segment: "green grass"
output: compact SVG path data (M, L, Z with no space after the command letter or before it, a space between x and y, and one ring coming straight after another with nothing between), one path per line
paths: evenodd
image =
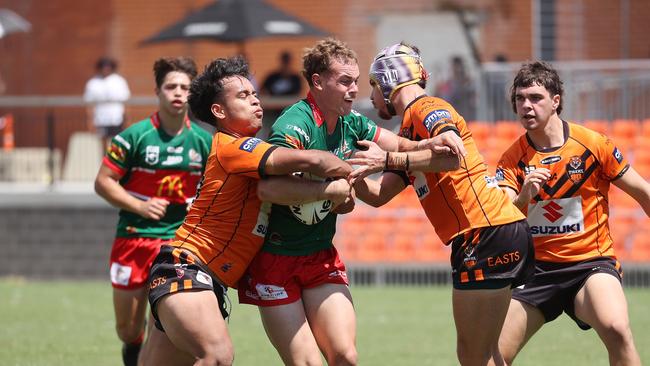
M119 353L120 345L114 332L110 284L101 282L31 282L15 279L0 279L0 365L48 365L119 365L121 361ZM358 347L361 365L456 365L455 350L455 334L450 303L451 289L446 287L352 287L358 318ZM608 365L607 356L604 348L593 331L584 332L577 328L566 315L545 326L531 341L518 357L518 365ZM256 308L236 304L236 293L230 291L233 307L231 321L229 325L236 351L235 365L281 365L279 358L267 340L260 322ZM635 341L644 364L650 364L650 289L626 289Z

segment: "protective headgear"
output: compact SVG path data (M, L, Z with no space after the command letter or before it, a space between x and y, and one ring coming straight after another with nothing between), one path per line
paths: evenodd
M390 113L395 116L395 111L390 101L393 94L400 88L408 85L417 83L428 78L427 72L424 68L419 54L412 47L399 43L385 48L377 54L371 66L369 77L372 84L377 84L382 92L386 104Z

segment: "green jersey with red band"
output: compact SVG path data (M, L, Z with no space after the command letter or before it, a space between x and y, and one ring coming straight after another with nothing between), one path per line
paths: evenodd
M149 118L134 124L114 137L103 160L103 164L121 176L120 183L128 193L144 201L154 197L165 199L170 202L165 215L161 220L151 220L125 210L120 210L116 237L127 237L173 238L176 230L181 224L186 214L187 205L194 198L211 147L212 135L186 118L182 131L174 136L168 135L161 127L159 117L156 112Z
M281 115L273 125L268 142L280 146L296 149L312 149L329 151L342 159L349 159L358 140L370 140L376 142L381 131L373 121L354 111L347 115L338 118L337 124L332 134L328 134L327 127L322 114L311 95L285 109ZM321 221L311 225L307 225L297 220L288 207L280 205L273 205L266 237L262 250L271 253L285 255L307 255L332 246L332 242L336 227L336 214L330 213Z

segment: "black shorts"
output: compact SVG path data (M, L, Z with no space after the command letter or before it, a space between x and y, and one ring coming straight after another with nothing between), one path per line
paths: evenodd
M159 320L156 306L158 301L165 296L174 293L182 291L209 290L213 291L218 301L221 313L225 320L228 316L225 298L226 298L227 288L218 281L215 277L210 275L210 272L205 264L187 251L173 246L163 245L158 255L154 260L150 273L149 280L149 302L155 321L155 325L159 330L164 331L163 327Z
M495 289L509 286L511 288L518 286L528 281L534 273L534 248L528 225L525 219L508 224L481 228L472 230L451 240L452 250L451 259L453 286L457 289Z
M552 321L564 312L572 318L582 330L587 330L592 328L575 316L574 301L576 295L590 276L597 273L608 273L622 281L622 270L619 263L615 259L608 257L599 257L594 259L581 262L566 263L536 262L535 277L523 286L513 291L512 298L536 307L543 313L546 322Z

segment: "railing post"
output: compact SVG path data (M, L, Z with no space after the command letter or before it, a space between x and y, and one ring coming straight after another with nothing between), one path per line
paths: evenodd
M52 187L54 183L55 178L54 165L55 143L54 134L55 133L54 128L55 118L53 109L48 109L46 117L46 132L47 146L49 151L48 158L48 178L50 187Z

